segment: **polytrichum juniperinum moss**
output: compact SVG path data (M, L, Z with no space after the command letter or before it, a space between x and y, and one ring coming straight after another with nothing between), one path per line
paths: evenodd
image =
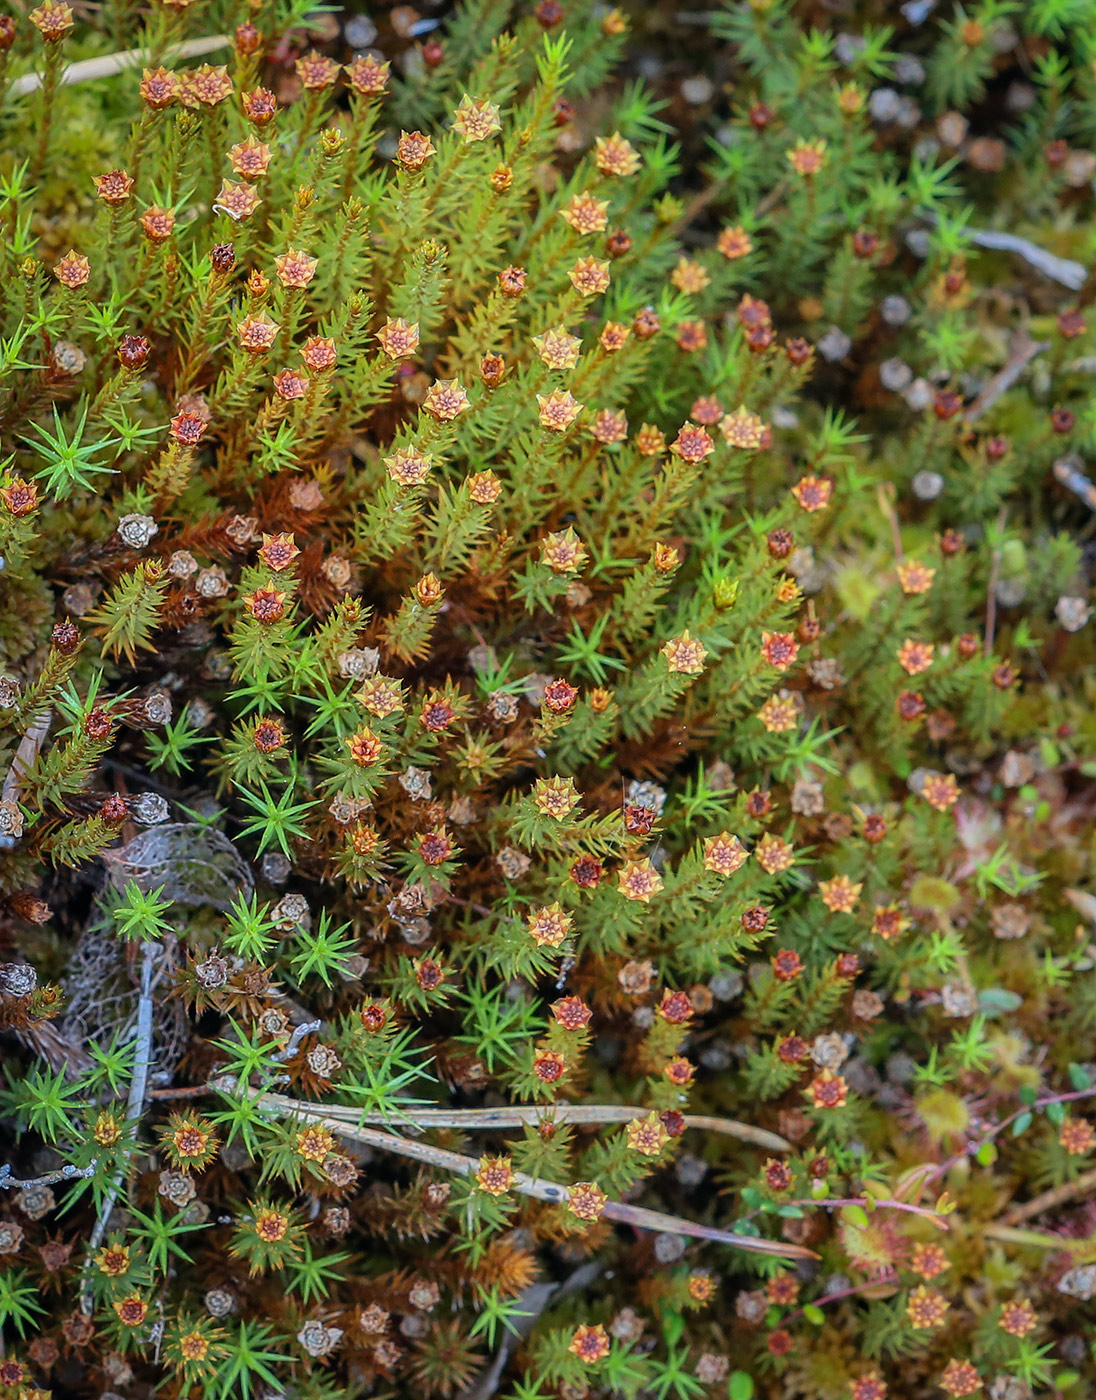
M879 1400L1086 1394L1096 1380L1085 1338L1096 1293L1092 693L1088 595L1092 556L1091 235L1096 35L1084 4L854 7L838 16L789 0L699 10L496 0L325 15L298 1L74 8L49 0L0 22L0 555L0 1397L440 1397Z

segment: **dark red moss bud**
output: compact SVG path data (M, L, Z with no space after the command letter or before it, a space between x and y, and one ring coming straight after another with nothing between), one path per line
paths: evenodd
M571 866L569 871L572 881L581 888L595 889L603 876L603 866L601 861L594 856L584 855L576 859Z
M771 794L755 788L747 797L746 806L747 815L755 819L762 819L770 813L772 806Z
M118 360L124 368L131 371L135 371L144 367L147 362L150 351L150 344L146 337L126 334L120 343L117 352Z
M104 800L100 808L99 816L108 826L119 826L127 819L129 812L129 806L124 796L119 793L112 793Z
M878 235L866 230L858 230L853 234L852 246L854 254L858 259L869 259L877 252L879 242Z
M64 655L71 655L80 644L80 633L75 624L68 620L58 621L54 627L51 636L51 644Z
M775 119L775 112L763 102L759 102L750 107L748 116L750 123L754 130L760 132L766 130Z
M813 352L810 342L800 336L788 340L785 346L785 354L789 362L796 367L802 366L810 359Z
M769 555L773 558L779 560L786 559L791 553L794 547L794 538L790 530L783 528L778 528L771 531L767 538L767 547Z
M1086 324L1083 314L1080 310L1075 309L1059 314L1057 322L1059 331L1063 338L1070 339L1083 335L1086 329Z
M613 230L606 236L605 247L609 257L615 260L624 256L631 250L632 244L631 237L623 230Z
M574 707L579 691L561 678L551 682L545 687L544 696L544 703L546 708L553 713L561 714L569 712Z
M623 814L625 828L628 833L634 835L648 835L652 828L656 817L655 809L637 804L628 804L624 807Z
M486 387L495 388L501 384L506 374L506 361L502 356L495 354L487 354L482 357L480 364L480 375Z
M438 988L444 979L444 971L434 959L425 958L415 964L415 971L416 979L421 989L429 991Z
M259 52L262 46L262 37L257 27L248 21L237 26L234 37L236 50L239 55L246 57Z
M926 705L924 698L919 692L904 690L898 696L896 702L897 714L904 720L911 722L919 718L925 713Z
M498 282L499 288L503 295L509 298L517 298L521 296L525 289L527 275L524 269L514 266L509 266L501 271L498 275Z
M801 1036L793 1034L785 1037L780 1041L777 1047L777 1053L782 1062L789 1064L795 1064L805 1060L809 1048L806 1042Z
M203 417L196 413L185 411L177 414L171 420L171 434L174 441L183 446L192 447L199 443L206 429L206 423Z
M96 706L84 717L83 728L86 736L96 742L102 742L108 739L112 733L113 723L111 717L103 707Z
M383 1029L388 1020L388 1010L382 1002L368 1002L360 1010L359 1015L363 1028L371 1033L377 1033Z
M235 265L234 246L230 243L214 245L211 249L210 257L213 270L220 275L224 276L231 272Z
M658 334L661 328L661 322L656 312L651 308L647 308L636 314L633 323L633 330L638 340L647 340Z
M749 331L746 338L749 349L753 352L759 354L769 349L775 340L775 332L771 325L757 327Z
M787 982L795 979L803 972L803 965L800 956L791 949L780 949L771 959L774 976L777 980Z
M1002 435L996 435L986 440L985 451L987 460L995 462L1001 460L1009 450L1009 440Z

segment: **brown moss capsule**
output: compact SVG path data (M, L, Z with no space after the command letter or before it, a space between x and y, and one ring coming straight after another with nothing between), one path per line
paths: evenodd
M38 925L46 923L53 916L49 904L30 891L20 891L8 897L8 907L16 917L26 922Z
M426 66L431 69L439 67L444 60L445 52L443 44L437 38L433 37L425 42L422 47L422 57Z

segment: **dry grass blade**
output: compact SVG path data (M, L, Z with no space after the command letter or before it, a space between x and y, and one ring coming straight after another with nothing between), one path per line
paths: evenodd
M550 1106L530 1105L468 1110L409 1108L400 1114L400 1121L423 1128L452 1127L473 1130L488 1130L517 1127L546 1120L578 1124L623 1123L647 1116L649 1110L633 1106L611 1105L555 1104ZM731 1137L771 1151L786 1152L792 1146L781 1135L731 1119L702 1115L684 1115L686 1127ZM344 1105L311 1105L279 1095L265 1095L263 1101L277 1104L283 1112L302 1112L312 1116L335 1117L345 1121L383 1127L392 1125L392 1115L362 1114L360 1110Z

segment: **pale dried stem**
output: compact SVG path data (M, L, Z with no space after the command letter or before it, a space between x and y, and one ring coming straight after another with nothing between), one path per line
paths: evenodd
M63 70L58 80L58 86L71 85L113 76L130 69L144 66L149 60L148 50L138 48L105 55L75 63ZM163 53L163 59L199 57L215 51L232 43L229 35L215 35L195 39L168 46ZM8 96L23 96L39 90L43 85L43 75L29 72L17 78L9 85Z
M390 1121L379 1115L364 1115L344 1106L311 1105L278 1094L262 1094L260 1104L278 1114L289 1114L319 1123L340 1136L463 1176L474 1175L479 1169L478 1159L363 1124ZM559 1105L548 1108L527 1105L519 1108L459 1111L435 1110L408 1110L402 1117L420 1127L509 1127L545 1120L591 1123L623 1122L648 1116L644 1109L614 1106ZM636 1228L687 1236L735 1246L746 1251L790 1259L817 1257L809 1250L793 1244L737 1234L640 1207L609 1200L602 1211L605 1218ZM686 1125L742 1137L780 1151L789 1146L782 1138L734 1121L702 1116L686 1117ZM523 1195L561 1205L569 1199L569 1187L518 1172L514 1174L514 1189Z

